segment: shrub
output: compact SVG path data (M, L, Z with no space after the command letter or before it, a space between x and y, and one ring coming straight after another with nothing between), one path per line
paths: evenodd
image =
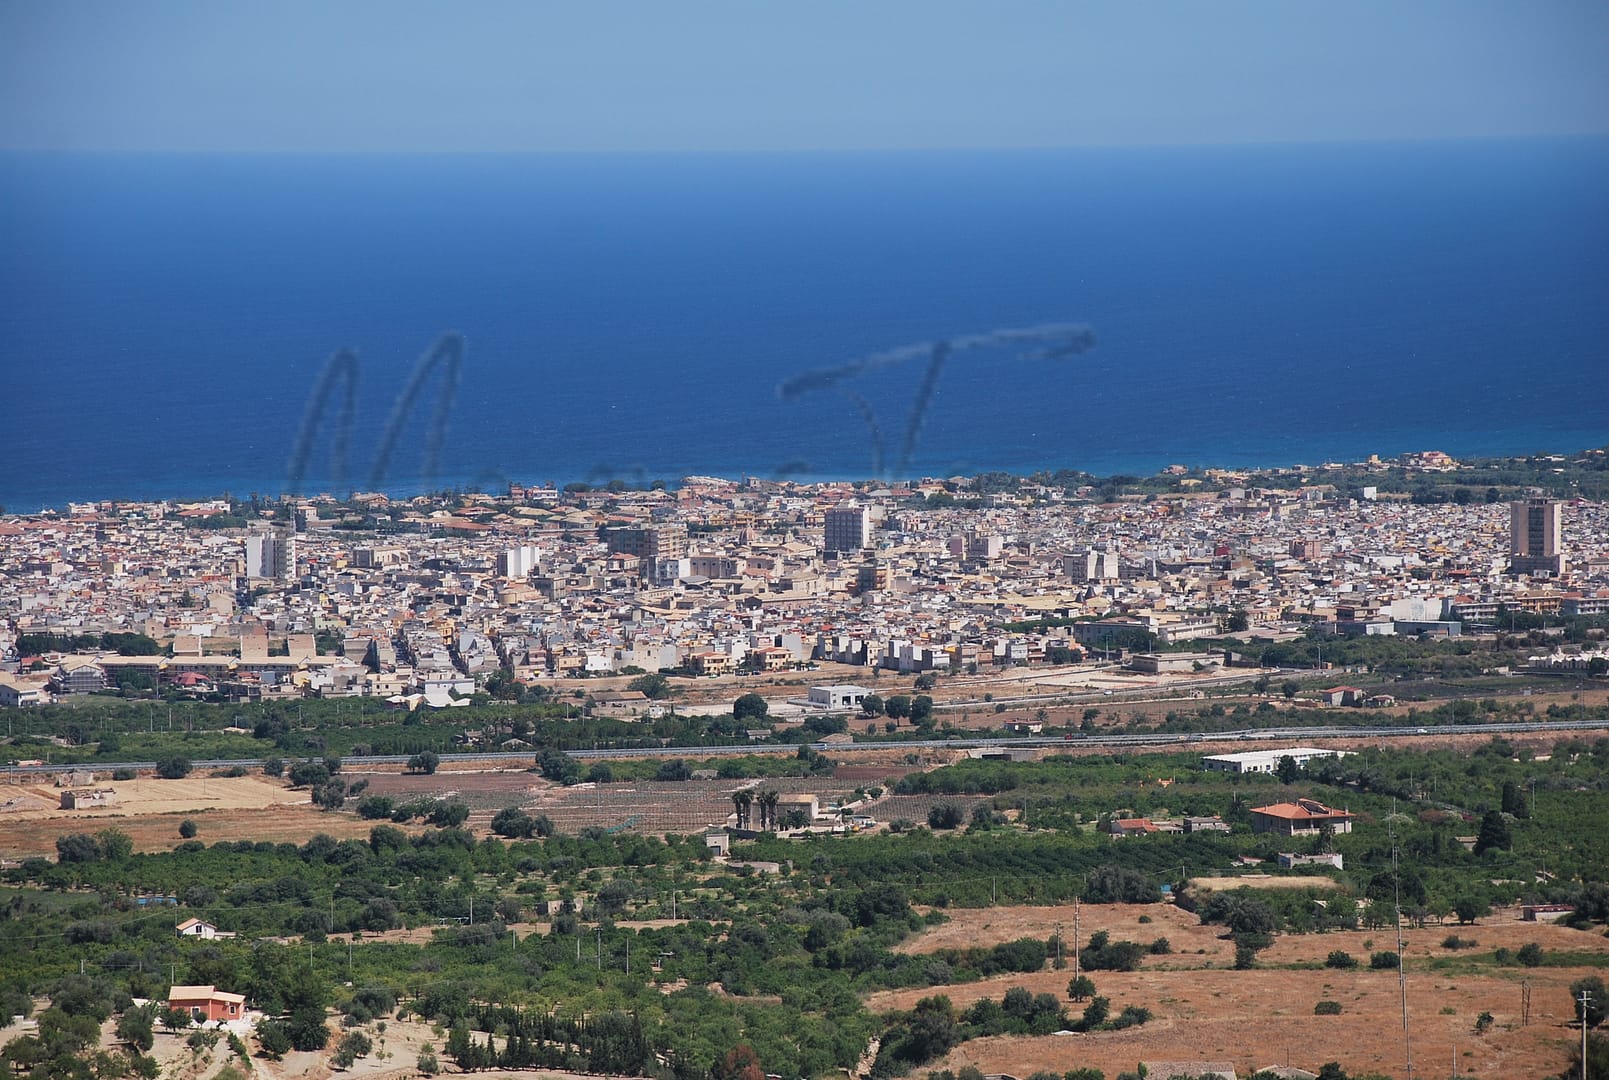
M136 770L126 767L114 769L112 776L113 781L127 781L136 779L137 775Z
M423 1076L435 1076L440 1070L440 1065L433 1048L428 1044L420 1050L417 1058L416 1067Z
M1539 944L1532 942L1522 946L1515 955L1517 960L1522 966L1533 967L1541 966L1544 961L1544 954Z
M1325 967L1337 969L1351 969L1356 967L1358 962L1353 956L1343 950L1333 950L1326 956Z
M1441 944L1442 947L1449 950L1455 950L1471 948L1475 947L1479 943L1473 939L1463 938L1456 934L1453 934L1444 939Z
M1146 950L1144 946L1132 941L1110 941L1107 931L1097 931L1090 938L1085 948L1080 951L1080 958L1083 967L1089 970L1132 971L1137 969Z
M1120 1030L1128 1027L1141 1025L1149 1021L1152 1017L1152 1013L1144 1007L1130 1005L1125 1007L1119 1015L1111 1020L1107 1026L1114 1030Z
M179 826L178 832L181 838L188 839L194 838L197 835L198 827L195 821L191 819L184 819Z
M1331 1000L1321 1000L1314 1005L1314 1015L1340 1015L1342 1011L1342 1007L1339 1002Z
M388 797L379 795L366 795L357 802L356 809L359 817L368 820L385 820L390 818L395 809L394 800Z
M168 779L178 779L188 775L192 768L192 764L188 759L181 756L171 755L159 759L156 764L156 775L161 778Z
M1247 943L1238 943L1235 950L1234 968L1238 970L1246 970L1255 967L1256 949Z
M278 1060L292 1049L292 1043L286 1026L282 1021L270 1019L262 1022L258 1025L256 1033L259 1044L264 1054L271 1060Z
M1149 947L1149 952L1154 955L1160 955L1172 953L1171 944L1166 937L1159 937L1153 941Z
M1396 969L1399 965L1399 958L1397 953L1393 951L1376 951L1370 955L1370 969Z
M1489 1012L1483 1012L1478 1015L1476 1020L1474 1029L1476 1034L1483 1034L1494 1024L1494 1016Z

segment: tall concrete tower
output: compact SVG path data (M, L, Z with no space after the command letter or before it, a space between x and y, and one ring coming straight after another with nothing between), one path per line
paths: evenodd
M287 581L294 580L296 571L296 540L294 535L285 535L272 532L250 534L246 540L246 577Z
M1561 504L1558 500L1533 498L1511 503L1511 572L1562 574L1564 570Z

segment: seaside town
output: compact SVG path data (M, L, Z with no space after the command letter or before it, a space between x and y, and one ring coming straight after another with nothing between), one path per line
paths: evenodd
M306 695L383 697L405 708L454 706L498 681L524 689L573 679L661 672L695 676L784 672L822 665L958 674L1098 659L1143 672L1211 672L1234 663L1234 653L1180 645L1229 633L1273 642L1311 634L1452 637L1497 629L1520 613L1547 618L1609 613L1609 506L1583 500L1534 499L1417 503L1400 494L1327 482L1323 468L1277 470L1279 486L1239 487L1237 474L1214 471L1174 492L1096 500L1099 492L1020 481L981 493L967 477L887 485L686 478L674 489L511 487L506 494L393 499L381 494L255 501L243 517L232 501L73 504L65 511L0 518L0 705L28 705L118 687L229 701ZM103 634L139 634L161 644L160 655L120 655L116 648L72 648L21 656L18 645L39 634L84 640ZM1535 668L1583 671L1602 654L1571 645L1531 659ZM1420 470L1457 470L1451 457L1431 451L1394 463ZM610 698L628 716L647 711L638 694Z

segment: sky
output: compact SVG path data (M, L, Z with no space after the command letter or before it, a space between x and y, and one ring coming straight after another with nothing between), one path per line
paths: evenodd
M1609 2L1569 0L1219 0L1185 3L910 0L574 0L442 3L401 0L246 2L226 0L0 0L0 149L223 152L781 151L1258 143L1609 133Z

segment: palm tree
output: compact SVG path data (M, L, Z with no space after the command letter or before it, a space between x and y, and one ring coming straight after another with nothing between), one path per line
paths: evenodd
M761 807L761 824L762 830L769 828L773 830L777 827L777 811L780 795L777 791L768 789L760 793L759 800Z
M749 789L745 788L737 793L735 797L738 802L738 828L747 829L749 825L749 812L754 799L754 793Z

